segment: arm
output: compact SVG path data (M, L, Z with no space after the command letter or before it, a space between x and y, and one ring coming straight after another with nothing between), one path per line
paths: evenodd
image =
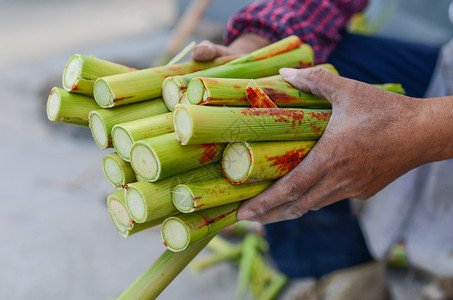
M229 46L218 46L204 40L199 48L194 50L193 59L198 60L206 60L222 55L240 54L250 52L271 43L293 34L299 36L301 40L311 45L316 53L316 63L325 62L328 56L340 40L349 20L353 14L362 10L367 5L367 0L272 0L255 2L241 10L231 18L227 25L227 30L224 37L226 42Z
M382 189L391 182L410 170L425 163L452 158L453 154L453 96L425 99L417 99L384 91L366 84L344 78L316 68L310 68L304 70L282 69L281 73L285 80L302 90L327 98L332 104L332 115L327 127L321 138L304 160L294 169L258 196L247 201L240 207L239 218L259 221L263 223L270 223L299 217L309 210L316 210L345 198L355 197L361 199L367 199Z

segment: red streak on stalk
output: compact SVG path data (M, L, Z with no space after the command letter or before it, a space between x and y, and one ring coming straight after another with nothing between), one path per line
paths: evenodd
M259 87L255 88L248 86L246 89L246 95L247 99L253 107L260 108L277 108L277 106L272 101Z
M259 60L263 59L277 55L281 53L287 52L296 48L302 44L300 40L299 40L288 44L285 48L275 50L275 51L253 58L253 60Z
M203 144L199 145L203 148L203 152L200 157L199 161L202 163L206 163L210 161L216 156L218 155L218 149L216 148L217 144L213 143L209 144Z
M270 166L272 167L277 166L279 173L279 177L286 174L294 168L301 162L303 158L305 158L308 153L310 149L302 148L287 151L284 155L275 156L271 157L266 157L267 161L272 162Z
M72 91L77 90L79 89L77 85L77 83L75 83L70 90Z
M168 67L168 71L173 72L180 72L182 71L181 67L173 66L168 66L167 69Z
M328 121L330 118L331 114L327 112L322 112L314 113L316 112L311 112L310 114L312 117L318 119L316 120L324 121Z
M211 78L203 78L202 81L204 85L204 82L210 82L216 84L220 83L219 82L218 80Z
M233 85L233 88L236 89L242 89L242 87L238 85Z
M229 99L225 97L223 98L217 98L209 97L207 100L200 103L197 105L229 105L225 103L229 101L234 101L234 103L248 103L247 99L246 98L234 99Z
M55 93L55 89L52 89L49 94L49 96L53 95Z
M127 97L117 98L113 99L113 103L125 100L131 98L133 98L133 96L129 96Z
M296 125L301 125L305 115L304 111L300 110L285 109L277 108L247 108L243 110L240 113L246 116L269 116L274 118L275 122L290 123L292 128L295 128Z
M262 89L274 102L287 103L295 100L294 97L289 96L288 94L284 92L277 89L271 88L262 88Z
M125 66L120 66L120 68L125 69L131 71L136 71L137 69L131 67Z
M204 220L204 225L207 226L220 220L237 211L237 208L235 208L235 209L229 212L227 212L221 215L217 216L213 218L208 218L200 214L200 215Z

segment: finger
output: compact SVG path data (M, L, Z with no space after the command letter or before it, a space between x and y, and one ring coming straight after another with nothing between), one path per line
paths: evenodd
M294 69L286 68L280 69L280 73L283 79L287 81L295 87L299 89L325 98L330 101L335 101L335 95L344 91L350 86L359 83L356 81L347 79L322 69L314 67L316 68Z
M323 178L306 193L301 196L298 200L286 203L281 205L262 215L257 216L254 220L263 224L267 224L287 220L295 219L301 217L310 210L316 210L341 200L345 199L344 190L339 186L331 183L339 181L332 180L327 176Z
M280 179L267 189L257 196L246 201L241 206L238 213L238 219L243 220L253 220L259 216L268 212L274 208L289 201L294 201L300 198L300 196L309 191L311 187L323 177L323 168L318 167L316 166L325 165L320 163L320 157L311 151L303 161L294 169L289 173Z
M232 55L231 51L226 47L221 45L217 45L209 41L206 40L201 42L193 49L192 56L193 60L200 61L207 61L215 58L221 56L225 56Z

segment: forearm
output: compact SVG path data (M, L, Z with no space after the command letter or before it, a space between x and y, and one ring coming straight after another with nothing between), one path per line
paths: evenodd
M453 96L446 96L446 97L423 99L415 99L419 103L422 119L420 129L425 131L423 133L426 150L426 162L438 161L453 158Z

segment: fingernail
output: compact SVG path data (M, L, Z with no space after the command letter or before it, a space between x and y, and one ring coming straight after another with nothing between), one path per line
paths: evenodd
M248 210L239 210L237 216L238 220L252 220L254 216L253 212Z
M281 68L279 72L283 78L284 78L288 79L296 76L297 71L296 69L288 68Z

